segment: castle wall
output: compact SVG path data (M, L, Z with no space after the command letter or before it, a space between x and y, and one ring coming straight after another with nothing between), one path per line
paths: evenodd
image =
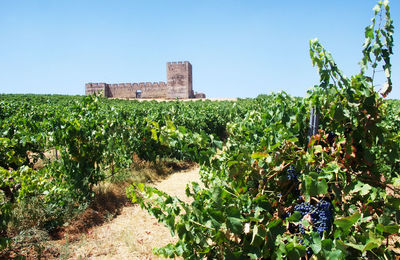
M140 91L140 98L166 98L166 92L167 86L165 82L153 82L155 83L147 82L143 82L139 83L127 83L111 84L107 84L108 91L106 91L106 96L112 98L127 98L131 99L133 98L137 98L137 92Z
M102 93L103 96L107 96L106 93L106 84L104 83L86 83L85 86L85 95L91 95L95 93L100 94L98 93Z
M157 83L158 82L153 83L147 82L144 86L140 86L140 84L139 83L139 88L142 92L142 98L166 98L167 89L167 85L165 82L161 82Z
M120 83L118 84L110 84L108 85L109 91L108 97L121 98L135 98L135 91L133 91L132 84L130 83Z
M195 93L194 98L206 98L206 95L203 93Z

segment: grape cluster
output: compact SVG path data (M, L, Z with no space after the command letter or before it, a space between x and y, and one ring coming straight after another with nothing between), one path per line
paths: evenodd
M299 175L297 172L296 174L295 167L292 165L291 164L287 170L287 177L289 181L289 185L294 185L294 189L292 186L290 193L295 197L299 197L300 196L299 183L298 177Z
M315 217L312 215L313 219L315 218L315 222L314 220L316 231L322 236L323 232L325 231L329 232L332 224L333 218L333 207L331 203L327 201L323 200L321 200L317 205L317 210L314 214L317 216Z
M292 165L290 165L287 171L287 176L289 180L296 182L298 181L298 176L295 171L295 167Z
M290 181L286 184L288 184L290 188L291 189L290 194L296 198L300 196L299 184L299 180L298 178L299 174L295 171L295 167L292 165L290 165L286 172L287 176L287 179Z
M320 200L316 205L312 205L306 202L303 202L294 206L294 210L300 212L302 217L303 217L309 214L312 222L313 230L319 233L322 238L322 236L324 231L329 232L332 224L333 218L333 207L331 203L325 200ZM304 234L305 230L303 226L300 225L300 232Z

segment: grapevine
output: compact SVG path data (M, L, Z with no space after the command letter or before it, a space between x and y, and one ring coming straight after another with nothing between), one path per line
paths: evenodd
M393 248L399 245L389 239L399 232L399 191L394 182L399 178L399 154L398 131L394 131L394 124L384 122L387 115L384 101L375 90L373 75L366 75L370 66L374 75L377 65L382 65L386 76L385 88L381 90L382 96L386 96L392 91L390 58L393 42L393 26L388 2L379 1L375 8L371 26L367 26L360 73L349 78L341 71L331 55L317 39L310 41L310 56L320 75L320 84L315 86L303 100L295 99L281 92L263 100L260 109L249 111L242 120L227 123L228 137L224 151L202 168L201 175L205 188L199 188L198 184L187 188L187 194L195 201L190 205L162 193L134 184L128 191L129 196L170 228L171 232L179 236L179 242L153 251L167 257L181 256L187 259L211 258L216 259L284 259L314 258L341 259L363 257L394 258L397 253ZM306 116L311 111L318 113L317 126L308 138L308 123L312 118ZM177 214L170 207L185 209Z

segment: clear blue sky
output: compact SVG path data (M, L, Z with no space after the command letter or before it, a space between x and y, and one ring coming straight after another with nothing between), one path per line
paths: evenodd
M85 82L103 82L112 83L127 82L166 81L166 61L187 61L192 62L194 91L205 92L209 97L254 97L260 94L283 90L294 96L303 96L310 87L318 83L318 75L309 58L309 40L317 37L333 55L340 68L349 76L358 72L365 26L369 25L375 0L345 0L329 1L325 0L281 1L257 0L149 0L145 1L99 0L47 0L0 0L0 93L22 93L83 95ZM399 0L391 0L391 11L395 26L395 53L392 60L394 90L389 97L400 99L400 5Z

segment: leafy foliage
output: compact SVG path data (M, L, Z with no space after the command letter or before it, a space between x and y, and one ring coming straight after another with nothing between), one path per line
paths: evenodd
M340 71L331 54L325 50L318 40L310 40L310 56L320 75L320 84L309 91L306 99L298 100L281 93L268 97L263 97L257 109L251 110L241 119L227 123L228 138L223 151L202 167L201 174L204 187L194 183L185 191L194 201L189 204L150 187L138 183L127 190L129 196L167 226L180 240L175 244L170 244L153 252L168 257L181 256L187 259L239 259L248 258L255 259L284 258L295 259L314 256L318 258L339 259L363 257L385 259L394 257L393 247L399 247L390 238L399 232L399 139L398 123L388 122L387 117L398 122L399 111L394 102L385 102L375 90L374 77L378 64L382 64L387 80L381 94L386 97L391 91L390 64L393 28L388 2L384 1L375 7L371 26L367 26L360 73L349 78ZM307 115L311 107L319 113L319 132L307 139ZM372 68L371 75L367 75L368 67Z
M145 160L154 161L164 158L175 158L183 160L208 161L222 144L220 140L226 136L226 123L233 118L244 115L247 108L253 105L251 100L243 100L237 108L233 102L142 102L103 99L97 96L77 97L30 95L0 95L0 176L3 181L0 185L0 226L1 248L8 246L11 234L7 233L8 222L16 217L14 211L22 205L33 203L42 204L38 210L41 217L32 216L32 220L26 222L44 230L51 230L64 223L71 215L67 212L73 212L82 205L87 205L93 194L92 190L93 186L111 176L121 169L128 168L132 162L134 154Z

